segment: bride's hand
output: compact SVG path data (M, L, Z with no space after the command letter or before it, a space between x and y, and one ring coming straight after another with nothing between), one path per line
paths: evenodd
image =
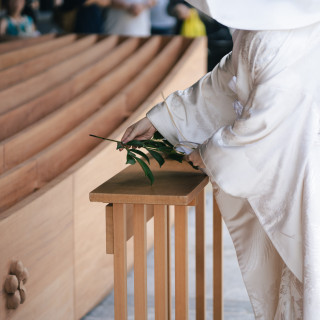
M155 132L156 132L156 128L155 128L147 117L145 117L127 128L121 140L124 144L132 140L146 140L151 139Z
M190 162L192 162L193 166L194 166L205 169L205 166L200 155L199 149L195 149L193 152L186 156L185 157L186 160Z

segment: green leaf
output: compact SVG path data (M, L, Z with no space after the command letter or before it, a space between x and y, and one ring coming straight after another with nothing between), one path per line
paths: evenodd
M116 150L123 148L124 148L123 144L121 142L117 142L117 146Z
M139 150L133 149L132 150L131 148L130 153L132 152L140 155L144 158L145 158L148 163L150 164L149 157L143 152Z
M199 167L198 166L194 166L192 162L190 161L188 162L194 169L199 170Z
M161 154L148 148L147 149L154 158L159 164L160 168L164 163L164 160Z
M127 154L127 160L126 164L134 165L136 162L135 158L129 154L129 151Z
M163 142L167 145L172 148L174 148L174 147L168 140L164 139Z
M172 153L168 155L168 159L169 158L171 159L179 162L182 163L184 156L183 154L173 153Z
M139 163L148 179L150 180L151 185L152 185L154 181L154 177L150 169L146 163L142 160L139 158L135 156L134 155L135 160Z
M144 141L142 140L132 140L128 142L127 141L126 145L131 146L139 147L143 147L144 143Z
M163 140L164 138L159 131L156 131L153 137L153 139L159 140Z
M167 147L165 143L161 141L147 140L145 140L144 143L144 147L151 148L155 148L157 149L161 147Z

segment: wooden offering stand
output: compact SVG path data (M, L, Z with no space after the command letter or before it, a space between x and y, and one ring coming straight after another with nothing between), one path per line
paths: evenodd
M152 186L138 165L130 166L94 190L90 194L90 201L108 203L106 209L107 253L114 253L114 308L116 320L122 320L127 319L127 251L126 243L129 238L134 237L134 289L135 319L142 320L148 320L147 303L147 266L146 223L153 215L154 223L155 319L171 319L170 230L169 205L174 206L175 216L175 320L188 320L188 206L196 206L196 319L205 319L205 290L206 286L205 277L205 193L204 189L209 181L208 177L185 162L181 164L174 161L167 160L161 169L156 162L152 162L150 166L156 180ZM222 259L221 216L215 201L214 204L213 267L214 319L222 319L223 315L222 290Z

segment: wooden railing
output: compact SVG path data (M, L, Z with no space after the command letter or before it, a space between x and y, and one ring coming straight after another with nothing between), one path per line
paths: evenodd
M106 208L106 235L107 253L114 254L114 304L115 320L127 319L127 253L126 243L129 238L134 237L134 293L135 319L148 320L147 301L147 268L146 223L153 215L154 221L154 231L155 319L171 319L171 289L170 232L169 205L174 206L175 244L175 320L188 320L189 299L188 280L188 206L195 206L196 252L196 319L206 319L205 240L205 193L204 188L208 182L208 177L192 168L187 164L178 164L168 160L161 169L152 164L152 169L155 176L155 183L151 187L138 166L131 166L109 180L90 193L90 201L109 203ZM214 200L214 207L213 220L214 224L213 245L214 250L213 273L213 291L214 295L213 312L215 320L223 318L222 287L222 257L221 218L219 210Z

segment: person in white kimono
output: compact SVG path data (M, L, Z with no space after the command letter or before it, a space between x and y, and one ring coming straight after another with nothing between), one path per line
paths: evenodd
M129 127L122 138L123 143L133 139L149 139L157 130L175 146L197 143L199 147L188 155L188 159L207 173L217 190L217 199L222 215L232 237L243 277L253 308L256 319L271 320L275 319L288 320L297 319L318 320L320 308L320 0L284 0L280 1L258 0L205 0L190 2L223 24L236 29L233 35L234 49L213 70L188 89L172 93L165 101L152 108L143 119Z

